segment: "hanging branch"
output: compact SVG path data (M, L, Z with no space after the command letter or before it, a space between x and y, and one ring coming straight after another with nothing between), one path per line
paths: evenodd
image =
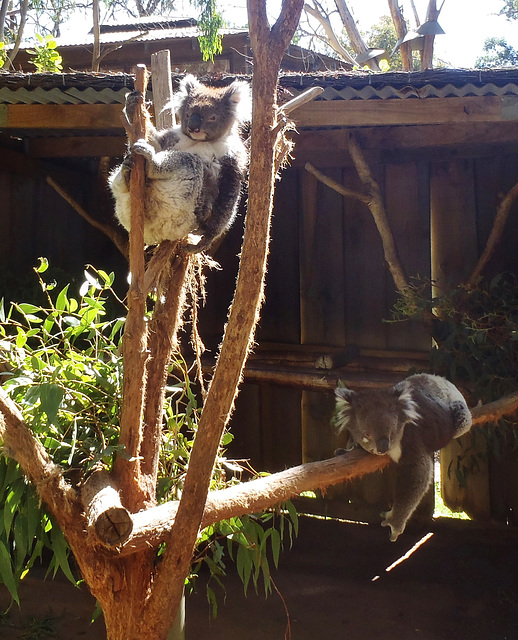
M124 454L117 457L114 465L114 469L123 497L124 504L134 512L142 506L145 496L140 481L140 449L142 438L142 422L146 384L147 339L146 312L146 295L144 291L144 248L145 176L144 157L136 155L131 173L130 184L131 205L130 262L131 283L128 293L128 311L123 339L123 359L124 363L123 392L119 444L124 445ZM146 136L146 116L144 98L148 81L147 70L144 65L138 65L135 82L135 90L141 93L140 104L136 117L128 131L128 136L131 144L137 140Z
M485 267L495 252L498 245L502 238L506 223L512 206L518 196L518 183L516 183L505 196L499 204L493 225L484 250L478 261L477 265L471 275L468 279L466 284L469 288L475 286Z

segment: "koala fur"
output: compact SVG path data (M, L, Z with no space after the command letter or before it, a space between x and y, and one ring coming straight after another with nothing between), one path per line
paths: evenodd
M181 123L169 129L158 131L148 122L148 141L138 140L130 149L131 153L143 156L146 162L146 215L144 229L145 244L157 244L165 240L182 240L191 232L202 236L198 244L187 247L197 252L207 248L228 229L234 220L248 161L248 154L240 135L240 125L246 119L250 96L249 87L245 82L235 81L225 88L213 88L201 84L191 75L187 75L182 82L178 93L177 112ZM129 181L133 158L129 154L122 164L113 171L109 179L109 184L115 199L115 214L122 226L130 231L130 204ZM126 100L126 113L130 122L134 119L138 93L129 93Z
M348 431L349 438L346 450L350 450L357 445L376 455L388 454L397 464L396 483L392 509L383 514L382 526L389 526L391 530L390 540L394 542L404 530L407 522L425 494L433 479L433 452L444 447L452 440L467 432L471 426L471 413L460 391L450 382L439 376L427 374L416 374L388 389L364 389L356 392L344 387L335 389L336 405L335 423L339 432Z

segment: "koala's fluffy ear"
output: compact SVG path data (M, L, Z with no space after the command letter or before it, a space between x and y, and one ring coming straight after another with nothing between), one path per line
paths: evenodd
M224 95L227 100L232 104L235 110L235 114L240 122L245 122L251 120L252 101L250 87L248 83L240 80L234 80L226 89Z
M187 74L180 83L179 89L180 93L186 96L191 94L200 88L200 84L198 80L191 74Z
M335 390L335 396L337 401L347 402L349 404L351 403L356 395L356 392L346 387L337 387Z
M333 423L339 432L347 428L352 410L352 403L356 394L354 391L345 387L339 387L335 389L336 408L335 417L334 415Z
M421 416L416 403L413 399L411 384L405 380L401 383L399 383L392 389L398 400L398 406L404 419L404 422L408 424L415 424L420 420Z

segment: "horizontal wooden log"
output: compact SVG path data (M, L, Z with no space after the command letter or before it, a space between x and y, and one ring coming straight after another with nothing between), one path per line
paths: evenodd
M119 493L110 475L107 471L100 469L92 472L83 485L81 492L81 497L87 518L88 526L94 531L99 541L105 546L111 548L121 546L129 537L133 528L133 522L129 511L122 506Z
M459 124L431 124L425 125L364 127L358 135L364 150L384 150L392 152L396 150L419 150L425 148L437 148L452 147L458 149L466 146L471 147L484 148L490 145L504 145L518 140L518 122L502 122ZM348 149L348 129L297 131L290 134L296 144L293 154L296 160L312 162L313 155L316 151L331 150L342 153Z

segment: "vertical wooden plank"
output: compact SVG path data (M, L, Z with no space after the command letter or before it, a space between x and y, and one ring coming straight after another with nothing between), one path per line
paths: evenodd
M431 274L429 181L428 166L423 163L403 163L387 165L385 169L385 200L387 213L401 261L409 280L413 277L430 278ZM431 339L422 325L416 321L386 324L387 340L387 347L392 349L429 350L431 346ZM398 297L391 276L387 280L387 318L391 317L392 309Z
M344 270L346 307L345 311L347 343L369 348L386 348L385 328L381 322L386 316L386 303L385 296L387 276L381 241L371 215L366 205L353 199L344 199ZM354 168L346 168L343 172L343 183L347 188L362 192L364 188L360 181ZM375 178L379 179L379 173Z
M300 263L301 299L301 343L337 346L345 346L345 297L343 267L343 197L315 180L309 173L304 172L301 179ZM317 460L327 457L332 453L329 422L332 414L332 399L328 395L303 391L302 396L302 448L304 461ZM341 169L327 170L332 178L341 182Z
M436 283L436 294L446 291L468 277L475 265L478 255L477 221L475 195L474 164L472 160L460 159L447 162L434 163L431 168L432 277ZM487 466L480 465L477 471L466 476L465 486L461 487L456 478L455 470L460 456L468 456L477 447L476 436L472 433L468 433L459 441L455 441L441 451L441 484L445 504L454 510L463 510L482 520L487 517L489 508L488 488L489 482ZM459 451L460 442L464 450Z
M334 346L345 346L345 337L343 262L343 235L342 196L320 183L315 184L316 179L305 171L302 180L300 253L301 267L301 344L318 344ZM340 169L328 170L329 176L341 182Z
M261 390L258 385L243 383L240 388L240 392L236 400L235 407L229 426L231 432L234 438L228 448L228 456L232 458L249 460L253 468L260 470L266 468L263 454L262 437L261 404Z
M263 458L264 464L262 469L271 472L279 471L291 466L299 465L302 461L301 399L301 394L300 390L288 389L271 385L263 385L261 389L261 427Z
M476 216L473 160L459 159L432 164L430 181L432 262L432 277L437 284L438 291L444 290L465 280L475 266L478 255L478 243L476 227Z
M298 242L299 228L297 212L299 198L298 187L298 169L288 169L283 172L282 178L276 188L272 226L272 235L265 292L265 302L257 335L258 341L269 341L296 344L300 344L300 307L299 252Z

